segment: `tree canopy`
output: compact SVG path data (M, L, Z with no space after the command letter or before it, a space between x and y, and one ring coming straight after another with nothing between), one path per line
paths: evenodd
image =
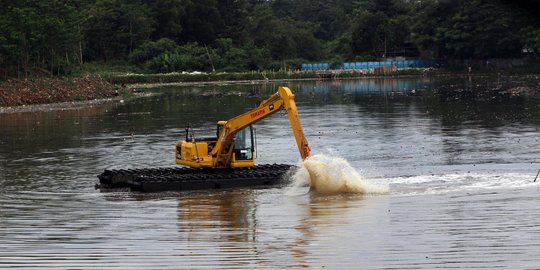
M540 30L539 1L467 0L336 0L123 0L0 0L0 76L24 76L32 74L67 74L80 69L84 62L129 63L151 72L233 70L239 71L278 68L310 61L339 61L412 55L414 51L433 58L474 59L521 57L525 53L537 57L540 52Z

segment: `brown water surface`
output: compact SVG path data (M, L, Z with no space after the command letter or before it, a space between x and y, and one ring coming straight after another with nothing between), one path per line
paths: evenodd
M211 129L216 121L230 118L252 107L276 90L277 84L153 89L160 95L88 108L49 112L0 114L0 268L73 269L267 269L283 268L338 269L495 269L538 269L540 242L540 183L532 183L539 168L538 148L540 137L540 100L532 96L493 94L492 89L523 87L538 91L538 78L478 78L426 78L283 83L295 91L302 123L313 152L342 157L359 172L367 183L388 186L388 191L381 194L320 196L309 192L307 187L233 190L144 194L123 191L101 192L94 189L98 174L106 168L174 167L173 143L181 138L187 124L199 130ZM280 113L257 125L258 163L295 163L300 159L286 116Z

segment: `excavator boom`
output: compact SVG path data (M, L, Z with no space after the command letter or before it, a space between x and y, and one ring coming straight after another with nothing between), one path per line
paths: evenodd
M288 116L295 139L301 156L303 160L310 156L310 148L306 139L299 119L298 112L294 99L294 95L292 93L289 88L283 87L279 87L279 93L284 102L284 107L287 112Z

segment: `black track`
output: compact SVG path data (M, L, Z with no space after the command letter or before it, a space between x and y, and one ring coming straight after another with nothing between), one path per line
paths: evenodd
M267 164L265 165L259 165L249 168L219 169L197 169L184 167L164 168L154 168L119 170L105 170L102 174L98 175L99 183L95 186L98 188L122 188L129 187L132 191L151 192L177 190L191 190L214 189L260 186L269 186L283 184L286 180L284 176L293 165L279 164Z

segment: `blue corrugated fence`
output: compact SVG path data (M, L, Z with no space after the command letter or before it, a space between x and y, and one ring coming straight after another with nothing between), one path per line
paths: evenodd
M398 68L427 68L435 66L435 60L419 59L417 60L392 60L380 61L358 62L348 62L340 64L332 65L328 63L310 63L302 64L300 68L304 71L308 71L327 70L333 69L338 70L369 70L381 67L391 66L395 66Z

